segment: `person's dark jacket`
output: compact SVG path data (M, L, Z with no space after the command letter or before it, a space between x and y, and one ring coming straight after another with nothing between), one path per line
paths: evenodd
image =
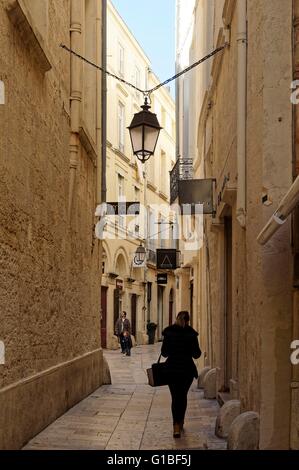
M119 318L116 323L115 328L115 334L118 336L125 331L128 331L130 335L131 333L131 327L130 322L126 317L124 320L123 327L123 331L122 328L122 320L123 319Z
M174 324L166 328L162 333L163 337L164 337L161 352L163 357L167 357L168 370L171 378L175 381L185 378L198 378L198 371L192 358L196 359L201 356L201 352L198 341L198 334L191 326L182 327L176 324Z

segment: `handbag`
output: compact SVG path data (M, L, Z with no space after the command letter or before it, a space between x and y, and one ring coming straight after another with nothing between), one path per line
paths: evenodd
M152 364L152 367L147 369L148 383L152 387L168 385L169 383L169 379L168 364L165 362L161 363L160 361L161 357L161 353L160 355L157 363Z

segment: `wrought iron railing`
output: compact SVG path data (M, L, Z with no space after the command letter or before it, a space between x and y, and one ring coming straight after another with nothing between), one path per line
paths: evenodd
M180 156L177 160L173 168L170 173L170 205L177 199L178 195L178 180L184 180L193 179L193 159L181 158Z

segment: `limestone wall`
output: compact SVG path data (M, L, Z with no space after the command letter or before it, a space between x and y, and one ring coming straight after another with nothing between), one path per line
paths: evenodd
M247 138L248 142L247 165L248 172L247 183L247 201L248 223L246 235L247 257L247 311L242 323L242 331L247 330L244 353L240 369L243 402L248 408L259 411L261 416L260 448L289 448L290 392L290 368L289 351L292 334L292 266L290 239L290 227L289 220L264 248L257 247L256 237L292 183L292 108L290 100L290 84L292 80L292 1L282 2L275 0L270 3L266 1L248 2L248 23L249 31L248 54L248 117ZM271 205L262 204L262 195L266 192ZM247 378L245 378L245 361L247 365ZM274 46L273 37L279 38Z
M98 244L93 242L94 211L96 203L96 168L84 148L80 147L80 161L76 179L73 210L70 225L67 220L69 181L69 159L70 119L69 112L70 56L58 46L62 42L69 45L70 2L61 0L40 2L47 7L48 20L46 30L41 31L34 21L34 11L24 9L26 21L31 21L37 36L28 36L24 41L24 22L17 27L8 16L6 8L12 1L0 0L0 74L6 89L5 105L0 106L0 220L0 303L1 307L0 338L5 343L6 355L5 365L0 367L0 448L18 448L67 408L100 385L101 381L100 320L100 281ZM50 63L50 69L44 73L44 63ZM26 415L30 408L32 415L29 421Z
M197 155L194 163L197 178L216 177L216 218L206 217L206 241L198 258L199 268L198 290L199 320L202 344L207 353L206 364L219 368L216 385L222 389L229 386L229 379L233 379L239 388L239 396L242 411L257 411L260 415L260 447L278 449L290 447L290 402L291 370L289 356L292 333L292 263L289 220L263 249L255 239L292 183L292 108L290 100L292 75L292 1L247 0L248 38L246 138L246 194L247 212L246 229L241 228L236 218L236 194L238 182L237 163L237 13L238 3L227 0L225 6L232 11L229 30L230 46L224 53L222 60L214 59L210 84L204 80L206 67L196 69L197 94L200 110L191 109L190 122L195 122L193 133L197 139ZM225 330L227 297L226 292L229 280L226 274L225 237L225 217L231 217L232 224L231 281L231 322ZM202 16L207 15L204 0L198 2L193 44L197 44L198 53L192 49L192 56L203 56L197 37L209 37L209 25ZM214 47L221 31L222 4L216 2L213 27ZM229 327L231 339L229 346L225 348ZM227 369L226 355L231 363Z

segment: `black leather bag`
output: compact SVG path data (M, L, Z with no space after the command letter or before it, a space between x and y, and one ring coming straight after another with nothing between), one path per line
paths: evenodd
M168 366L166 362L161 363L160 361L161 357L161 353L160 355L157 363L152 364L152 367L148 369L147 370L148 381L149 385L153 387L160 386L168 385L169 383L169 377Z

